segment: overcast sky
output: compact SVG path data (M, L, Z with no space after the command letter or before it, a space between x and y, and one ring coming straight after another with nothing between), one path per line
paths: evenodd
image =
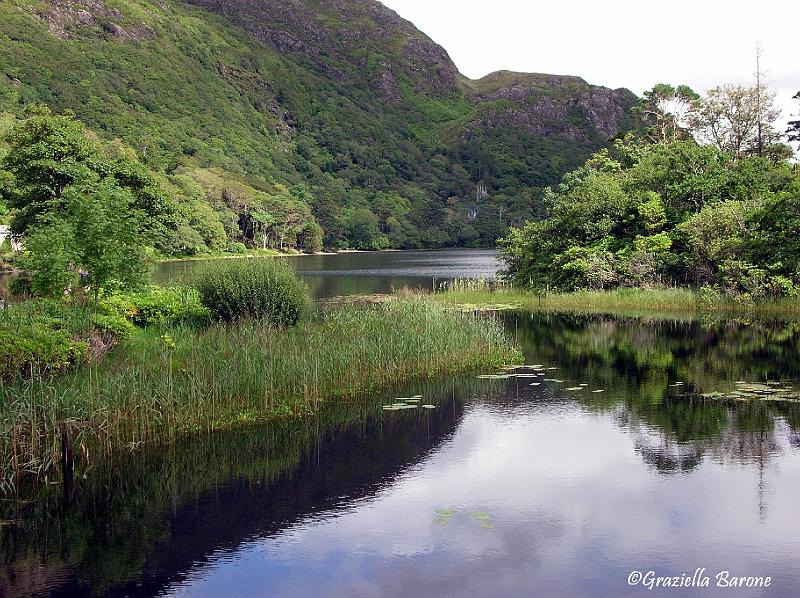
M800 22L800 0L672 0L668 2L617 0L606 2L575 0L381 0L388 6L413 23L446 49L463 74L475 79L500 69L530 72L579 75L591 83L611 87L626 87L639 94L660 82L689 85L699 92L723 83L752 84L755 67L755 44L760 41L764 49L763 63L784 114L782 120L799 111L800 103L790 98L800 89L800 46L797 39Z

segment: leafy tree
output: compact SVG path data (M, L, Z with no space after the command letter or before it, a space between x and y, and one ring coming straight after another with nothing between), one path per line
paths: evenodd
M711 143L720 149L731 154L737 159L748 154L757 154L767 145L780 141L774 125L781 112L774 106L775 94L759 86L749 87L726 85L709 90L691 116L691 127L699 141Z
M521 285L565 290L668 285L709 286L737 296L761 297L791 294L800 282L800 251L797 238L800 179L789 164L750 155L737 158L713 145L701 146L690 140L651 144L629 138L620 148L621 161L604 152L598 153L583 167L565 176L561 185L545 193L546 217L514 229L500 242L508 276Z
M683 257L687 280L696 286L713 286L716 282L721 268L734 261L741 255L744 238L748 231L747 226L749 206L743 202L729 201L704 206L700 212L694 214L678 226L674 236L680 238L685 250Z
M789 121L788 125L787 134L790 141L800 142L800 120ZM800 90L792 97L795 99L800 100Z
M208 250L204 240L198 231L186 222L182 222L178 226L168 238L164 247L165 251L171 255L187 255L191 256L200 254Z
M379 227L380 223L379 218L373 212L366 208L359 208L345 214L343 221L347 236L355 249L370 250L385 249L388 245L388 238L382 234Z
M17 124L8 135L9 150L2 164L14 177L7 200L15 210L11 224L12 230L22 236L25 249L21 264L34 274L33 287L42 294L55 295L71 290L74 285L92 289L95 296L114 285L132 286L140 281L144 273L145 247L162 238L174 214L173 206L151 175L131 155L112 160L100 144L90 139L81 124L70 115L56 116L45 110L38 110L28 118Z
M309 222L301 230L299 236L299 243L305 253L317 253L323 250L323 241L324 233L321 226L315 222Z
M191 211L187 218L189 226L199 234L205 247L212 252L217 252L224 251L227 246L227 233L224 225L220 220L219 214L207 203L202 201L191 202Z
M147 243L148 223L150 219L139 213L136 200L128 189L118 186L114 180L105 179L97 183L72 186L66 190L63 197L67 204L67 223L73 227L75 238L74 246L77 253L76 264L86 272L83 287L91 288L97 298L100 291L108 289L116 283L124 287L135 286L142 282L146 273L146 256L144 248Z
M647 135L654 142L670 142L687 138L687 119L696 106L700 96L688 86L682 85L675 87L664 83L656 85L650 90L645 93L643 98L635 108L635 113L643 119L647 126Z
M749 260L755 263L765 264L766 268L772 272L791 278L800 278L800 207L800 177L796 177L786 187L784 191L775 195L758 208L751 217L753 232L748 240Z
M79 260L74 228L67 222L50 214L44 214L39 221L40 226L31 230L25 239L25 250L19 262L22 268L35 274L31 283L32 290L37 294L45 296L63 294L64 290L76 287L80 279L76 266Z
M62 207L60 200L65 189L78 181L90 178L99 171L109 167L108 162L102 160L95 145L90 142L81 123L70 115L52 116L47 109L37 109L30 117L14 127L7 137L9 150L3 161L3 166L14 176L14 184L7 196L8 205L16 210L11 226L14 233L22 236L35 222L38 216L51 212L56 212Z

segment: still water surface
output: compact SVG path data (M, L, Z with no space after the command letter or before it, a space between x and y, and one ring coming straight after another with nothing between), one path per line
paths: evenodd
M434 251L401 251L346 253L334 255L305 255L285 258L307 285L312 296L316 298L330 298L344 295L385 294L401 288L423 289L430 290L440 282L456 279L494 279L501 265L495 250L438 250ZM204 261L189 261L164 262L157 265L152 274L153 282L162 283L191 280L194 273Z
M411 385L356 403L332 407L316 418L145 449L97 466L68 508L55 499L32 507L23 523L1 526L0 595L249 597L256 596L798 596L800 578L800 403L703 400L701 393L733 390L735 381L780 380L800 386L800 327L797 323L732 321L679 322L590 316L517 314L506 317L507 328L524 350L527 363L545 366L544 375L487 380L470 375ZM626 583L631 570L655 571L660 575L691 575L698 567L740 575L772 576L768 589L720 589L712 587L652 591ZM383 412L383 403L420 393L437 409ZM323 261L319 272L335 269Z

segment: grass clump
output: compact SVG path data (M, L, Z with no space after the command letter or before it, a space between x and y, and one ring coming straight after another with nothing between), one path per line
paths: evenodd
M140 331L101 362L59 378L40 378L0 389L0 487L15 488L27 480L34 484L46 476L56 476L60 453L60 431L68 425L76 446L86 446L82 459L122 447L135 447L154 440L169 440L183 434L235 427L292 415L303 415L317 410L324 402L351 401L404 381L522 362L522 355L509 341L500 322L485 316L463 313L418 300L394 302L371 308L344 307L323 314L321 320L290 328L279 328L262 319L239 320L235 325L216 323L204 329L181 326L166 330L152 327Z
M203 304L215 319L230 323L246 318L256 318L279 327L294 326L308 315L310 304L306 288L296 277L289 265L284 260L264 259L247 259L243 260L226 260L210 262L201 269L197 276L195 284Z
M435 300L471 309L521 309L531 311L558 311L582 313L603 313L623 315L647 315L652 313L675 314L701 314L708 313L731 314L749 314L765 316L785 316L800 315L800 300L793 298L752 301L744 301L721 295L708 289L695 290L682 288L648 289L631 288L603 291L579 291L564 293L550 293L534 290L516 288L501 282L490 283L483 281L456 281L433 295Z

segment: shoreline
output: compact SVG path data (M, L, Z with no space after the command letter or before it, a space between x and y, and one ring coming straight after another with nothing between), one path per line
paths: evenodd
M297 252L289 253L284 253L276 251L272 253L223 254L217 254L197 256L158 258L153 261L156 263L168 263L198 261L206 261L218 259L246 259L276 257L300 257L323 256L333 256L343 254L366 253L399 252L404 251L399 249L367 250L345 249L347 250L329 251L324 251L312 253Z
M193 261L203 261L219 259L237 259L271 257L296 257L329 256L352 254L367 254L414 252L461 251L497 251L493 248L479 247L442 247L440 248L400 249L393 248L377 250L344 249L335 251L324 251L313 253L296 252L292 253L282 253L277 251L265 253L227 254L213 254L198 256L155 258L154 263L188 262Z
M578 291L570 293L538 294L532 291L504 288L490 290L486 288L469 288L468 282L465 287L431 294L432 300L445 304L450 304L459 308L495 311L510 311L553 312L639 316L656 316L685 317L699 316L738 317L745 316L791 318L800 318L800 298L791 298L755 301L739 300L723 297L709 297L697 290L687 289L662 289L658 290L630 289L607 291Z

